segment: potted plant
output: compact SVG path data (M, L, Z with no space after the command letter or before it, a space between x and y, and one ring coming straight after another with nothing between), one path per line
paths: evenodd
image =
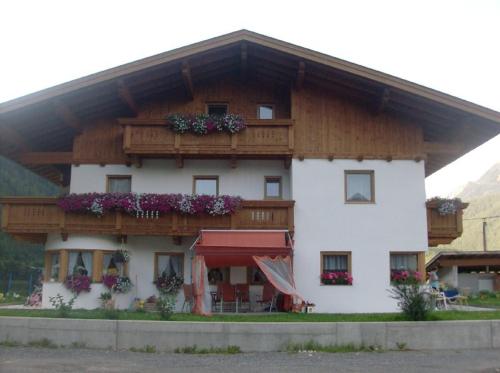
M148 297L145 302L143 307L146 312L152 312L156 310L157 297L155 295L151 295L153 296Z
M103 292L105 293L101 293L99 298L101 302L103 308L108 310L116 308L115 307L115 302L113 298L112 300L112 294L109 292Z
M333 271L329 272L326 272L321 275L321 283L324 285L352 285L353 279L351 275L348 272L344 271Z

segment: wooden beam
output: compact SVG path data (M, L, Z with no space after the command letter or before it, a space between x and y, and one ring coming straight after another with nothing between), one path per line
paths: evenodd
M385 87L383 90L375 112L376 116L377 115L381 114L386 108L388 103L390 99L391 92L389 88Z
M120 98L129 108L133 113L137 115L138 111L138 107L130 91L129 87L128 87L123 79L119 79L117 82L118 90L118 94Z
M57 99L53 101L54 110L57 115L67 126L72 128L76 131L80 133L81 131L81 125L79 120L70 108L60 99Z
M40 165L63 164L72 164L73 156L73 152L26 152L21 154L19 158L20 162L24 164L35 165Z
M306 66L304 61L300 61L298 65L298 69L296 83L296 87L299 91L302 87L304 82L305 72L305 68Z
M194 96L193 91L194 93L193 86L191 72L191 70L188 62L184 61L182 64L182 75L184 83L185 88L189 98L192 100Z
M460 154L464 151L465 147L463 144L451 143L429 142L424 142L424 152L430 154L441 154L456 155Z
M247 77L248 59L247 45L246 41L241 43L240 51L240 55L241 63L240 72L242 81L246 81Z

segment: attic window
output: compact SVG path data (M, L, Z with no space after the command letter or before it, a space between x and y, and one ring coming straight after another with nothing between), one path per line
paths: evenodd
M211 104L207 104L207 111L209 115L224 115L228 113L228 105L223 103L215 103Z
M267 105L261 104L263 105L258 105L257 112L258 118L260 119L269 120L274 119L274 106L272 105Z

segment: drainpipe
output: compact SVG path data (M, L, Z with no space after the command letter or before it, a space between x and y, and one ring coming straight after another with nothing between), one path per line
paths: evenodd
M482 226L483 244L483 251L487 251L487 243L486 230L487 224L486 219L483 219Z

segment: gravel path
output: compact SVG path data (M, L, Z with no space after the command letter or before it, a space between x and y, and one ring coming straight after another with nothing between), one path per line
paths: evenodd
M0 347L0 373L38 372L121 372L214 372L218 373L233 372L309 372L427 372L500 372L500 350L474 350L429 352L415 351L393 352L336 353L332 354L322 353L245 353L234 355L199 355L152 353L137 353L126 351L106 351L83 349L53 349L14 347Z

